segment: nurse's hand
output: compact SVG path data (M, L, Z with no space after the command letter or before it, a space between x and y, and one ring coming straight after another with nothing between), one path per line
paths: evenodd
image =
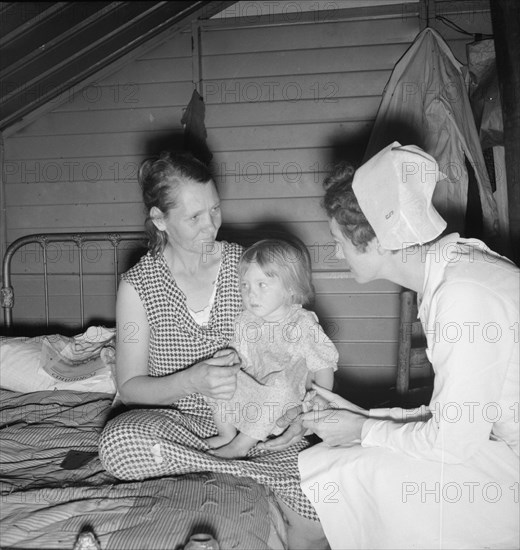
M311 387L316 393L312 400L313 408L328 409L344 409L356 413L368 416L368 412L367 410L336 394L331 391L321 387L313 383Z
M333 393L318 386L312 385L318 395L313 400L313 410L302 415L302 425L317 435L327 444L331 446L347 445L360 442L363 424L368 417L368 411Z
M306 431L302 424L302 406L300 405L290 409L281 417L277 421L277 426L281 428L287 428L280 436L258 443L257 448L265 450L276 451L283 450L301 441Z

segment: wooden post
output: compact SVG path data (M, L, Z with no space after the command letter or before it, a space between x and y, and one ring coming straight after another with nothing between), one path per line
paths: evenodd
M509 222L512 252L511 259L520 265L520 60L520 2L516 0L494 0L490 1L495 47L497 68L501 98L504 127L504 138L508 201Z
M414 292L407 289L402 289L400 296L400 324L399 333L398 356L397 374L396 385L397 394L401 396L405 394L409 390L410 367L410 357L412 334L412 324L414 320Z

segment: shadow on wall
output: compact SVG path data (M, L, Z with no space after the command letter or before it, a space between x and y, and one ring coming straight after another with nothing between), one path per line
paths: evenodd
M180 131L159 134L149 139L145 145L145 155L147 158L157 156L163 151L176 152L185 150L184 145L184 132Z
M332 167L343 161L347 161L357 167L362 164L368 142L370 135L370 129L363 132L359 132L353 135L349 134L342 136L339 134L333 137L325 144L330 152L330 156L326 160L326 166Z
M217 239L235 242L245 247L250 246L256 242L263 239L282 239L291 242L300 243L302 242L297 235L289 231L283 222L276 220L267 220L247 229L238 229L223 223Z
M202 138L198 138L181 130L173 132L166 132L158 134L146 142L144 151L146 158L157 156L163 151L176 152L189 152L206 165L210 163L212 155L207 149L206 143Z
M367 148L371 139L372 127L368 128L362 132L352 135L348 135L343 138L340 136L331 139L327 145L332 151L329 163L333 165L341 161L348 161L356 166L360 165L371 157L376 153L394 141L397 141L403 145L412 144L417 145L422 148L425 146L422 139L417 130L402 120L396 119L390 121L384 136L378 136L372 140L373 147L371 146L372 151L368 152Z

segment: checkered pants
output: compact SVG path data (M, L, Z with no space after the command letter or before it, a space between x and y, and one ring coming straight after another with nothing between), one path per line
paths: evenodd
M230 474L240 477L248 477L272 489L275 494L294 511L307 518L317 520L317 516L312 505L301 490L298 466L298 453L309 445L305 440L283 451L274 452L252 449L245 459L237 460L224 459L207 453L208 446L203 439L216 434L215 426L205 407L201 407L200 412L187 413L172 409L137 409L122 413L107 424L101 436L99 453L103 465L107 471L119 479L128 480L137 480L155 477L210 471Z

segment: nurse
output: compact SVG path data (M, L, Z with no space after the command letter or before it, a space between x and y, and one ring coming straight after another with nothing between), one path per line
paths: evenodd
M427 339L428 354L436 376L430 405L416 410L390 409L365 410L328 391L317 389L321 395L320 409L303 414L303 426L318 435L323 442L302 452L298 458L303 490L314 505L332 549L365 548L519 548L519 305L520 271L513 263L493 252L477 239L461 239L457 233L439 237L447 225L432 205L432 194L440 176L436 161L419 148L392 143L356 171L349 164L343 164L325 180L324 206L329 218L331 233L358 283L384 279L418 292L419 314Z

